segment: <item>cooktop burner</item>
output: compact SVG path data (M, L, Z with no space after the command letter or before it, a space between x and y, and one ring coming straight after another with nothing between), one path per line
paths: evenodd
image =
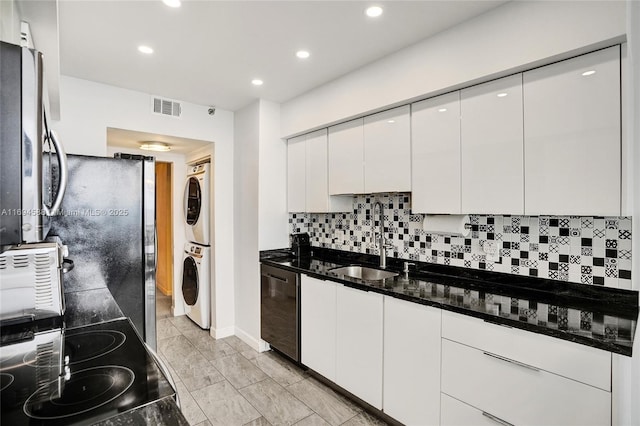
M65 340L65 355L68 355L70 359L70 364L74 364L94 359L108 354L122 346L126 340L126 336L122 332L111 330L102 330L104 331L84 332L75 334L68 336Z
M0 392L5 389L13 383L14 379L14 375L7 373L0 373Z
M0 425L85 425L95 423L174 394L173 390L128 319L121 319L72 329L59 329L33 333L34 338L0 345Z
M134 382L135 375L133 371L125 367L112 366L90 368L78 371L71 375L70 380L65 382L62 390L58 379L53 381L39 389L28 398L24 405L24 412L31 418L47 420L52 419L59 419L73 416L93 410L114 400L128 390Z

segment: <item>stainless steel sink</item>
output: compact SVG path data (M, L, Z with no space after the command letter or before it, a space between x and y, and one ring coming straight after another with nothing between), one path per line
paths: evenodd
M367 281L378 281L382 280L399 275L398 273L372 268L360 266L346 266L329 270L335 274L341 275L364 280Z

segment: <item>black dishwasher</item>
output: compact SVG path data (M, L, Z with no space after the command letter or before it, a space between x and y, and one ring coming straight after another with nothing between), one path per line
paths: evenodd
M261 264L261 338L268 343L275 349L295 361L300 363L300 293L299 274L283 269L269 265Z

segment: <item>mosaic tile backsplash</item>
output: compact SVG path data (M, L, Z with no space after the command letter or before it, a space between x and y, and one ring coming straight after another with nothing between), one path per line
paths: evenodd
M470 215L472 230L468 237L431 234L422 229L423 214L411 214L409 193L394 193L389 194L359 195L353 197L353 212L320 214L312 213L290 213L289 218L290 232L308 232L313 246L378 255L378 249L373 245L374 228L378 227L378 214L372 214L375 201L381 201L384 207L384 224L385 236L394 246L392 257L463 267L618 288L631 289L631 217ZM499 261L488 260L482 248L485 242L493 240L499 246Z

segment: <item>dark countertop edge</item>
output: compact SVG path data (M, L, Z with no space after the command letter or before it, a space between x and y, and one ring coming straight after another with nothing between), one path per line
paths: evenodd
M323 280L337 282L346 286L364 291L370 291L408 301L482 319L489 323L508 326L569 341L591 347L627 356L632 356L632 341L627 345L617 343L602 341L536 325L525 323L507 318L496 316L436 302L418 298L387 290L383 288L374 287L307 270L299 267L284 265L280 262L292 259L286 255L281 255L271 258L261 256L260 262L299 273L303 273L309 276ZM338 264L348 264L353 262L345 262L346 259L328 259L319 257L318 260L332 261ZM454 286L463 286L466 281L455 277ZM616 290L632 294L637 293L629 290L613 289L606 288L606 290ZM529 288L524 292L539 294L542 290L533 290ZM491 282L488 290L493 291L498 284ZM511 294L519 289L514 286L508 286ZM583 303L576 303L576 308L584 307ZM637 317L637 304L636 306L636 316L629 318L635 321ZM611 314L619 317L621 313L617 312ZM482 285L481 281L475 283L475 286ZM420 279L421 274L417 274L415 279ZM445 278L447 276L441 276L439 281ZM597 300L589 299L592 303ZM469 283L472 288L474 283ZM428 276L427 280L432 279ZM366 262L357 262L363 264Z
M149 415L145 415L150 410L159 414L165 414L162 412L169 412L173 420L170 424L181 425L189 425L181 410L177 405L173 396L166 396L157 400L143 404L131 409L95 423L92 426L99 426L132 425L147 425L146 421L140 422L136 420L146 419ZM139 419L137 417L139 414Z

